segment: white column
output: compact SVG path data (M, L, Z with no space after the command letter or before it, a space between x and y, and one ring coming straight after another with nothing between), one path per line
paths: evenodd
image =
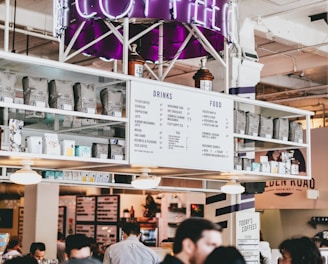
M28 253L30 246L32 242L43 242L46 246L46 253L45 257L48 259L52 259L56 258L56 252L57 248L56 245L57 237L58 217L59 195L59 184L49 183L40 183L36 185L25 185L24 202L24 212L23 235L23 250L24 254Z

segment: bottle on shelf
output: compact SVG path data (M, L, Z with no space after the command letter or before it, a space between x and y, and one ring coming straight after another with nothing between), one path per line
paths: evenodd
M214 77L212 73L206 68L206 64L207 60L206 58L202 58L201 61L201 67L196 73L193 77L193 78L195 81L195 87L204 90L208 91L212 91L212 85Z
M133 206L131 206L130 211L130 217L131 219L135 217L135 212Z
M69 218L69 228L68 233L69 235L74 234L73 225L73 218Z
M136 48L137 50L137 46L136 44L132 44L131 47L131 53L129 54L128 63L128 74L137 77L143 77L143 70L144 72L143 66L145 62L143 58L137 53Z

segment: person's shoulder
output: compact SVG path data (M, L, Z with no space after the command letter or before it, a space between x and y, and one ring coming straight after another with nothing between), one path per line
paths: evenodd
M159 263L162 264L182 264L184 263L177 258L169 254L167 254L162 262Z
M97 259L93 258L89 257L91 258L75 259L71 259L64 263L67 264L102 264L102 262L101 262Z

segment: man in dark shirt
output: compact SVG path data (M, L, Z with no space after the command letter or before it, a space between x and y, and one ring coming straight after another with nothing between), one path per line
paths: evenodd
M96 259L91 257L91 239L86 236L83 234L73 234L75 235L70 235L66 238L65 245L65 251L67 255L69 260L64 263L69 264L103 264L98 260Z
M178 226L174 240L173 249L174 255L167 255L161 264L203 264L206 258L214 249L222 244L222 229L220 225L215 224L208 220L201 218L190 218L185 220Z

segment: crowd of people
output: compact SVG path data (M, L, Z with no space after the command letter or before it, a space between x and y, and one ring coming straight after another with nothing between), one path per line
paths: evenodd
M40 263L77 264L166 264L246 264L245 259L239 250L234 246L222 246L225 244L222 240L222 227L204 218L191 217L183 221L177 228L173 244L172 253L165 256L163 260L150 248L144 245L139 239L140 233L140 226L138 222L134 221L122 223L122 231L124 236L123 240L109 246L105 249L101 243L97 243L92 239L83 234L74 234L64 238L62 234L58 232L57 243L57 257L56 262L52 262L45 259L46 245L41 242L32 242L28 255L23 255L21 249L19 240L14 238L10 240L2 257L4 264L36 264ZM278 260L271 261L271 253L266 244L260 245L260 254L259 263L264 264L321 264L325 263L315 242L310 238L305 236L287 239L281 242L279 249L281 256Z

